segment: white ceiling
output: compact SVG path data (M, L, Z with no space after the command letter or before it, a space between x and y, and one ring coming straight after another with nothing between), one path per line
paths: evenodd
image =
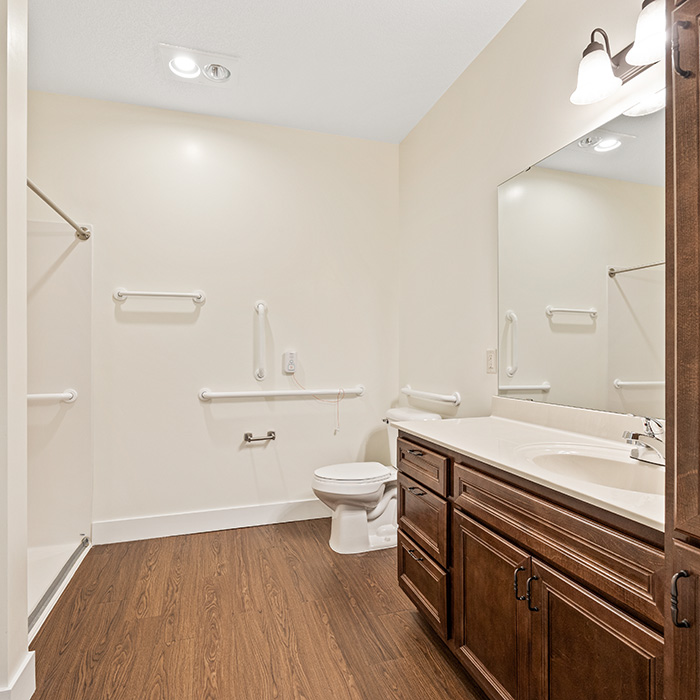
M643 117L628 117L621 115L587 135L604 137L614 134L622 141L622 146L612 152L600 153L579 147L577 140L537 164L537 166L649 185L664 186L665 182L665 109Z
M29 47L29 86L33 89L233 118L399 143L526 0L30 0ZM168 77L159 59L159 42L239 57L237 79L224 88L182 83Z

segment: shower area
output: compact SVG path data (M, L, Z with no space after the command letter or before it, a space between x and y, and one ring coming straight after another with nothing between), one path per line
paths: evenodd
M30 637L36 632L90 545L92 500L91 381L92 243L90 227L78 224L44 192L28 180L28 186L35 194L28 193L27 287L28 301L28 622Z

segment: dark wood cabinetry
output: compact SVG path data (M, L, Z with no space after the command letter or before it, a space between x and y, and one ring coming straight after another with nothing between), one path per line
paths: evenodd
M405 434L400 440L400 453L408 456L399 462L399 580L401 585L492 700L661 700L663 693L663 617L656 603L662 600L664 557L661 548L533 493L494 474L494 468L421 441L415 443ZM423 467L425 474L416 472L415 461L430 454L430 465L440 464L439 473Z

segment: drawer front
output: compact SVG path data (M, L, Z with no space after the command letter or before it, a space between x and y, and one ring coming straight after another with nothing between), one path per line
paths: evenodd
M663 604L663 583L664 561L663 551L611 529L606 526L501 482L465 465L455 463L453 477L453 492L455 505L547 562L577 579L658 628L663 628L663 615L657 604Z
M403 472L421 484L427 487L443 497L447 497L447 458L428 449L404 439L400 438L397 443L398 451L399 470Z
M447 548L448 506L447 501L434 494L404 474L399 474L398 481L398 519L399 527L404 531L424 550L443 567L447 567Z
M447 573L429 558L431 557L403 533L399 530L398 537L398 577L399 585L416 606L425 616L441 637L446 640L448 636L447 611Z

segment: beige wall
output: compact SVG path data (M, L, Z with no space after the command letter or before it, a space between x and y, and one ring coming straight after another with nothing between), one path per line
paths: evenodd
M548 381L552 388L547 394L519 392L517 396L559 404L664 417L663 389L614 389L613 381L663 380L664 374L664 283L663 267L609 278L607 268L640 265L664 259L664 188L538 167L534 167L503 184L498 191L499 217L499 342L503 358L499 369L501 385L530 385ZM504 371L510 362L512 346L511 324L505 320L506 310L513 310L518 316L519 369L511 379ZM547 306L598 310L595 320L588 315L557 314L550 318L544 313Z
M529 0L400 145L401 221L400 382L430 391L447 392L458 390L464 399L458 415L484 415L490 411L490 397L497 393L497 375L486 375L486 350L497 346L497 185L615 116L651 86L662 86L662 67L654 67L625 86L619 96L589 107L576 107L570 104L579 58L594 27L603 26L611 36L613 54L632 41L639 0L575 2L571 1Z
M395 397L397 384L397 282L394 274L398 222L398 146L202 116L49 94L30 93L29 165L32 178L74 216L93 225L94 463L94 518L96 522L312 499L311 480L314 468L334 462L389 458L381 416ZM196 398L201 387L219 390L293 389L293 381L282 373L282 352L290 348L298 352L299 380L312 389L365 384L367 395L340 403L340 431L335 432L336 406L311 400L266 400L202 403ZM115 287L150 290L204 290L207 300L200 308L188 300L131 300L119 305L111 297ZM254 380L254 303L261 298L269 305L267 337L268 380ZM275 429L278 440L267 445L243 446L243 433L263 434ZM45 206L32 199L29 217L47 218Z

